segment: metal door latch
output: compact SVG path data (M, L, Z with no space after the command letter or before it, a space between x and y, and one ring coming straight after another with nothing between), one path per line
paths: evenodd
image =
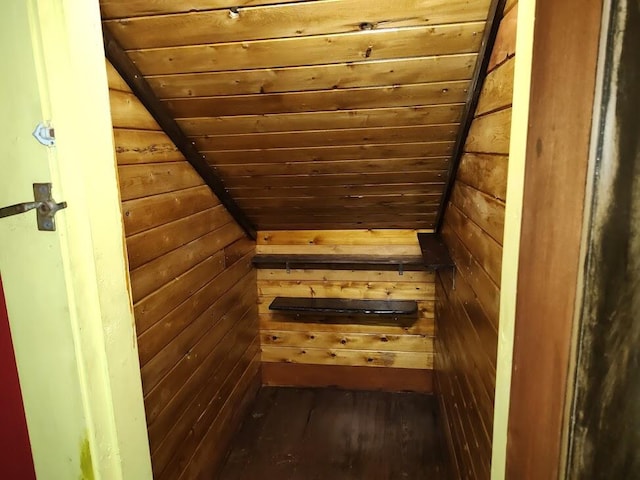
M52 183L34 183L33 188L35 201L31 202L26 202L0 208L0 218L2 218L26 212L36 208L37 218L38 230L45 231L56 231L55 219L55 215L58 211L67 207L67 202L56 203L52 198Z

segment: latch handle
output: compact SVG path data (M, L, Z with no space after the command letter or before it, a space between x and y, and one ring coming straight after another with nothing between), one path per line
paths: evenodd
M1 208L0 209L0 218L11 216L23 213L33 209L38 208L42 205L42 202L25 202Z
M34 183L33 188L35 202L25 202L1 208L0 209L0 218L6 217L23 213L33 209L37 209L37 219L38 229L42 231L56 231L55 220L55 215L58 211L67 207L67 202L56 203L52 198L52 185L49 183Z

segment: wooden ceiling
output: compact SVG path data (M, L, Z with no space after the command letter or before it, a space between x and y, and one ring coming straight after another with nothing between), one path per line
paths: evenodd
M152 86L153 90L224 182L231 195L258 229L433 228L443 192L450 160L487 19L490 0L184 0L100 0L104 24Z

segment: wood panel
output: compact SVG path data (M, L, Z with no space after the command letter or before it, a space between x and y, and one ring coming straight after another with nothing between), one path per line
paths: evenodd
M455 277L448 271L438 271L436 283L436 383L448 436L452 470L461 478L490 479L490 470L497 354L502 252L513 83L516 6L502 19L481 93L444 218L442 234L456 265Z
M405 106L420 104L447 104L465 101L469 82L464 80L460 81L396 85L380 87L349 88L332 90L316 90L304 92L290 92L274 94L254 94L235 96L214 96L193 98L173 99L163 101L176 118L234 115L283 113Z
M484 22L466 23L428 27L370 30L354 33L226 43L129 51L129 56L146 75L161 75L268 68L353 62L357 62L369 59L373 61L398 58L473 53L477 52L482 37Z
M291 132L315 130L341 129L375 127L424 125L458 123L462 112L462 104L450 104L446 105L377 108L371 109L356 109L348 111L326 111L290 114L243 115L231 116L207 117L188 119L183 119L178 122L185 133L192 136L205 135L239 134L277 132Z
M397 198L410 195L420 185L427 194L441 193L440 187L432 188L433 179L423 165L400 163L397 159L450 156L483 35L490 1L401 0L397 2L371 2L367 0L338 0L242 2L232 5L218 1L203 3L197 0L180 6L157 0L137 0L129 5L115 0L101 1L105 27L121 44L160 98L235 196L248 197L235 189L295 185L298 179L281 179L288 175L300 175L300 186L376 185L377 180L367 174L388 173L394 180ZM391 203L371 202L357 212L357 220L339 219L337 227L395 228L412 224L395 220L415 213L416 202L398 201ZM274 209L299 210L298 200L281 189L267 195L262 210L245 204L252 222L264 228L303 229L314 228L312 211L290 223L272 221ZM425 203L414 226L431 229L436 204ZM139 139L133 137L121 155L123 161L136 162ZM335 198L331 202L336 218L352 206ZM290 162L340 161L353 162L291 166ZM159 143L150 155L161 157L172 153ZM496 125L496 141L504 141L504 132ZM127 102L127 92L123 90L116 101ZM403 182L396 180L402 172L410 172ZM391 161L370 163L369 159ZM256 169L254 164L269 164Z
M529 123L524 180L524 192L516 309L513 364L508 432L506 476L510 478L561 478L566 459L562 458L563 428L566 421L567 377L571 361L572 331L576 317L576 291L580 282L578 271L585 265L581 253L587 171L591 150L590 140L593 133L592 114L597 87L596 74L600 48L603 2L598 0L585 3L576 1L556 2L544 1L536 2L531 90ZM625 96L611 103L635 110L634 96ZM622 144L618 131L618 145L637 146L635 134L627 136L631 140ZM621 38L620 26L608 22L617 38ZM616 124L608 119L607 128L616 131ZM535 411L539 421L531 422L530 411ZM612 458L607 456L605 470L613 465ZM632 59L634 48L630 43L627 59ZM622 418L623 411L616 405L616 414ZM637 17L637 5L629 6ZM631 30L637 39L637 26ZM605 407L598 401L598 410ZM609 318L607 332L611 331Z
M177 477L184 470L204 472L214 468L219 460L206 461L196 456L205 432L221 446L228 442L230 433L241 420L243 409L228 411L245 397L250 399L259 378L258 335L255 278L250 261L256 244L244 237L242 230L156 124L136 98L128 90L112 68L108 66L111 102L129 265L145 404L154 476L161 479L168 468ZM197 468L188 462L197 458ZM216 423L222 414L224 423Z
M216 95L232 95L278 93L289 91L367 87L411 83L428 83L433 82L470 79L476 59L476 54L461 54L457 55L423 57L331 64L324 66L309 66L246 70L238 72L230 71L175 75L156 76L150 77L150 84L161 98L198 97Z
M434 274L430 272L399 272L363 270L297 270L259 269L258 274L258 310L261 321L261 338L263 361L267 363L326 366L405 369L427 371L432 369L434 348L433 343ZM420 255L416 229L400 230L300 231L260 231L258 241L257 252L268 254L318 254L339 255L343 253L371 255ZM304 323L295 321L295 315L270 311L268 307L275 296L283 295L295 297L325 297L363 299L418 300L419 311L417 323L409 327L358 324L357 317L345 317L345 324L323 324L321 315L309 317ZM347 387L344 382L336 378L333 383ZM323 373L324 381L330 381L329 373ZM263 381L270 382L267 370ZM279 374L284 370L275 368L274 372Z
M241 8L234 10L213 10L167 15L157 15L110 21L104 23L120 40L121 45L126 49L134 49L253 40L269 38L306 36L330 33L350 32L375 28L378 24L386 28L445 24L455 22L467 22L485 20L490 0L481 0L470 3L464 0L396 0L393 10L383 3L372 3L367 0L319 0L312 2L301 2L293 4L284 4L278 7L260 6ZM361 16L362 11L367 11L366 17ZM365 23L372 27L360 26Z
M199 136L193 137L196 144L202 151L223 150L243 150L255 148L277 148L310 147L328 145L354 145L376 143L404 143L417 142L429 137L433 142L454 141L457 130L458 124L446 124L444 125L410 126L394 127L379 127L344 129L316 130L297 132L285 132L249 134L232 134Z

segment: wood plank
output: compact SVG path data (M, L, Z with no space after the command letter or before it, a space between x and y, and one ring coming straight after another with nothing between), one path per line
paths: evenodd
M362 370L367 367L357 367L333 365L318 365L275 363L263 363L262 368L262 385L275 386L302 387L335 387L352 390L383 391L397 392L402 391L409 391L423 393L433 393L433 373L429 370L400 369L392 368Z
M213 254L225 246L239 239L242 235L242 230L234 223L230 223L222 227L158 258L130 272L132 294L134 303L143 298Z
M145 75L157 75L265 68L352 62L433 55L476 53L479 47L485 22L471 22L428 27L370 30L351 33L240 42L142 50L132 50L127 53Z
M127 250L130 269L134 269L204 235L234 221L222 204L212 208L132 236L127 238Z
M420 315L417 322L413 325L404 327L397 325L392 326L386 325L364 325L355 323L338 325L323 322L323 316L318 316L317 321L313 322L309 317L309 322L301 323L293 323L289 321L289 316L285 314L272 313L266 308L259 315L260 327L262 331L267 330L279 330L286 331L307 332L311 331L318 332L329 332L341 334L347 334L351 333L358 334L395 335L421 335L434 336L433 301L424 301L419 303Z
M511 107L503 110L476 118L473 123L469 132L465 145L465 152L481 153L509 154L510 129L511 123Z
M406 184L384 185L363 185L365 186L351 185L321 186L307 186L267 187L242 187L230 189L236 198L277 198L289 196L294 197L320 197L368 195L387 195L395 193L410 194L426 194L435 189L433 185L427 185L416 183L409 183L409 178ZM441 192L434 192L432 196L438 196ZM281 214L277 214L274 218L278 218Z
M196 144L202 151L223 150L245 150L257 148L281 148L308 147L332 145L353 145L377 143L405 143L425 141L433 142L448 141L453 141L458 128L457 124L390 127L378 127L345 129L315 130L299 132L286 132L239 134L210 135L192 137Z
M455 261L457 270L471 286L480 304L489 317L493 325L497 330L499 315L500 293L500 289L482 267L479 262L465 246L455 233L446 223L443 226L442 234L450 250L450 252Z
M368 300L337 298L323 298L315 297L311 298L285 297L278 296L269 305L270 310L303 314L308 313L326 315L328 322L332 317L328 314L367 315L371 314L373 316L384 315L398 316L401 315L414 315L417 311L417 305L415 301L405 300ZM360 322L369 324L363 317ZM372 317L371 323L377 323Z
M299 254L318 254L341 255L359 255L372 256L370 247L359 245L260 245L256 247L256 253L261 254L296 255ZM418 244L414 245L381 245L377 247L375 255L383 257L400 256L410 256L419 257L421 254Z
M412 300L433 298L433 286L421 283L369 282L346 282L342 281L320 283L316 282L284 281L263 281L258 287L259 294L265 298L278 296L284 292L291 296L304 297L331 298L356 298L370 300Z
M423 105L408 107L394 107L375 109L367 109L351 110L347 112L341 111L300 112L293 114L281 114L205 117L177 120L184 132L189 136L300 131L330 129L340 129L374 127L458 123L462 110L462 104L451 104L449 105Z
M361 227L365 224L374 228L381 228L392 229L396 228L403 229L417 226L427 228L433 228L435 225L435 214L430 217L419 217L409 218L400 221L392 219L383 220L379 219L370 220L367 214L367 220L362 219L355 221L342 221L332 224L327 224L326 228L348 229ZM283 222L267 221L261 222L256 220L256 224L259 228L270 229L305 229L313 226L308 222L300 221L296 222L292 221ZM314 222L314 227L323 224Z
M428 352L433 352L433 338L425 335L399 335L377 334L326 332L314 331L302 332L279 330L264 330L260 333L262 345L271 345L307 348L345 348L355 350L415 351Z
M178 14L132 18L124 20L108 20L103 23L113 32L125 49L154 48L196 44L253 40L269 38L306 36L330 33L353 32L367 29L359 26L364 22L359 12L367 11L366 22L376 27L378 23L385 28L432 25L460 22L482 21L486 18L489 0L481 0L471 4L463 0L397 0L392 9L388 4L372 4L367 0L317 0L317 1L281 5L276 8L270 6L240 7L235 15L227 10L215 10ZM409 18L406 12L411 12Z
M118 128L114 130L114 138L116 154L118 165L123 165L147 163L172 162L187 161L184 157L166 135L164 132L147 131L123 129Z
M381 368L433 369L433 354L421 352L388 352L360 350L310 348L302 349L295 347L262 346L262 362L276 362L310 364L331 365L363 366Z
M320 245L367 245L371 246L388 245L414 245L418 243L416 235L419 231L414 229L402 230L362 230L340 231L311 230L303 231L261 231L256 239L257 245L307 245L311 244ZM376 252L373 247L371 253Z
M513 97L514 75L515 58L511 58L487 75L476 111L477 116L485 114L503 108L511 106Z
M291 91L301 91L394 85L408 83L423 83L470 79L476 58L475 54L437 56L369 61L310 66L241 70L175 75L154 76L149 79L149 83L161 99L188 97L199 97L221 95L234 95L276 93Z
M371 281L416 282L433 283L435 280L435 272L424 270L417 270L415 271L405 268L402 273L397 270L392 270L386 271L378 266L371 270L359 270L355 269L349 270L330 270L321 268L318 264L309 269L291 268L288 270L280 268L258 268L257 273L258 281L280 280L323 281L335 281L339 280L346 281ZM416 256L414 262L420 261ZM264 257L263 254L257 258Z
M257 177L235 177L226 181L231 191L245 187L254 188L272 186L276 187L301 186L311 187L333 185L376 185L377 181L402 184L409 178L417 184L423 184L425 193L437 193L442 191L445 182L438 180L439 172L414 170L400 173L386 171L371 173L357 173L296 175L272 175Z
M437 270L444 268L454 268L455 265L449 253L447 248L439 234L433 233L418 233L417 236L421 251L423 262L427 268Z
M172 162L167 163L119 166L118 171L119 175L121 199L125 201L184 189L201 185L205 182L187 162Z
M440 82L417 84L405 84L395 86L352 88L333 90L320 90L305 92L290 92L274 94L258 94L235 96L217 96L163 100L162 104L177 118L230 115L266 114L334 110L391 107L430 104L448 104L465 101L469 82L464 81Z
M252 254L255 250L255 241L246 238L242 238L224 248L225 262L225 266L229 267L241 259L247 254L251 252Z
M501 278L502 246L492 238L477 225L462 213L455 205L451 204L447 211L447 216L446 220L459 237L465 246L472 254L498 287L500 286Z
M158 451L152 457L152 461L159 466L157 477L161 479L179 479L180 472L186 468L190 468L195 470L196 466L190 461L197 451L199 444L210 428L214 426L217 418L233 405L236 410L243 411L239 396L248 390L248 385L258 374L258 369L251 360L242 355L242 361L237 364L231 364L230 369L223 372L221 380L212 384L213 388L202 390L193 403L194 408L188 408L185 412L185 416L189 419L183 423L193 426L190 430L183 427L169 438L170 442L165 440ZM211 463L211 456L215 448L209 450L208 459ZM254 352L253 345L248 348ZM176 424L174 430L182 425Z
M109 95L112 123L115 128L160 131L161 129L159 125L133 93L116 90L110 90Z
M103 19L123 18L174 13L183 13L187 12L217 9L227 9L240 6L261 5L288 3L296 2L301 0L235 0L231 1L225 0L196 0L182 1L178 3L172 0L100 0L100 8Z
M131 92L131 90L124 80L110 62L106 58L105 61L107 74L108 84L109 89L124 92Z
M290 214L299 216L302 215L310 215L320 217L320 221L318 225L310 225L305 228L301 228L297 230L308 230L312 228L324 228L327 230L353 230L357 228L363 228L365 225L357 225L353 227L339 229L328 226L326 220L330 216L335 216L344 223L345 219L353 218L356 223L362 219L371 215L398 215L397 211L399 207L395 206L376 205L376 206L343 208L337 213L335 207L313 207L313 208L289 206L287 207ZM402 209L404 215L408 216L417 215L421 215L433 217L435 212L430 207L422 205L403 205ZM257 215L268 214L273 211L272 209L256 208L252 208L246 213L249 215ZM403 229L414 228L417 225L411 225ZM425 230L432 230L434 227L424 227ZM378 230L385 230L381 228Z
M489 70L492 70L509 58L515 55L517 24L517 3L509 0L505 8L511 3L512 8L508 11L501 22L500 27L492 53L489 64Z
M461 124L453 150L448 175L448 181L443 194L436 222L436 230L440 230L451 192L457 173L461 158L465 150L465 146L472 131L474 118L482 88L483 82L487 74L491 51L493 48L498 31L503 8L504 0L491 0L487 16L487 21L478 55L478 59L469 88L470 94L466 102Z
M466 153L463 156L456 180L487 194L503 201L506 199L507 172L508 164L508 157L504 156Z
M140 370L146 395L147 419L151 431L162 436L170 429L166 423L154 424L160 415L175 419L191 398L186 392L194 394L203 387L202 383L215 367L210 356L215 355L218 360L224 355L229 356L229 352L237 341L240 345L250 331L253 337L257 331L255 319L250 317L255 314L255 293L250 295L255 278L251 273L242 278L226 292L218 297L214 303L198 316ZM154 435L152 451L161 439ZM186 389L185 380L192 384Z
M155 324L138 337L138 350L140 362L142 368L192 322L199 316L217 299L234 285L252 269L248 255L245 261L238 262L231 267L225 270L166 316L159 322ZM152 388L150 377L145 379L146 388ZM157 380L160 378L153 377Z
M210 163L224 165L251 163L273 163L292 162L313 162L364 159L407 158L425 158L437 156L448 156L452 153L453 142L414 142L403 144L381 144L342 146L334 146L280 149L260 149L237 151L224 151L204 152L207 156Z
M203 185L187 189L122 202L122 209L125 232L127 236L133 235L164 224L169 223L219 205L219 202L207 186Z
M459 182L454 188L451 197L451 201L457 208L477 225L494 239L498 244L502 245L504 228L505 204L475 189L469 187Z
M230 444L233 435L239 427L255 398L260 386L260 369L259 354L254 359L237 383L220 413L204 436L193 457L178 480L188 480L195 477L198 471L202 472L202 478L214 478L219 467L224 460L225 451L216 447L221 444Z
M225 261L220 251L201 261L185 272L181 274L134 304L134 311L136 322L136 334L140 335L166 315L194 294L225 269Z
M184 134L174 119L158 100L155 94L144 78L141 72L111 35L108 29L103 29L103 38L106 56L130 87L132 91L162 128L167 135L184 156L192 167L217 196L225 207L250 238L254 238L256 232L248 219L235 203L217 174L207 163L205 158L197 150Z
M238 205L247 210L259 208L264 209L272 208L285 209L295 208L312 210L318 205L323 205L323 208L343 208L347 209L356 208L372 208L381 207L387 209L404 206L414 206L427 208L438 206L438 199L429 194L423 195L401 195L369 196L366 195L354 197L325 197L309 198L305 197L238 199Z

